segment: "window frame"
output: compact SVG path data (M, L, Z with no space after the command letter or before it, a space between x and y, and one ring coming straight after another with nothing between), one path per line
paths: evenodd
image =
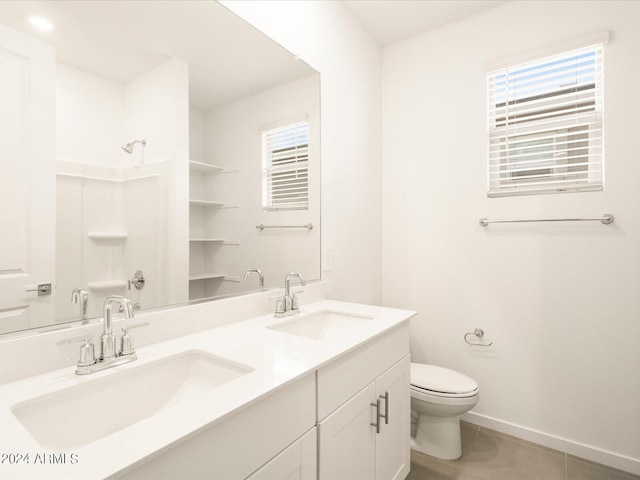
M487 197L493 197L604 190L604 154L603 121L604 112L603 85L603 43L599 42L586 47L575 49L495 70L487 74L488 108L488 148ZM575 59L567 62L576 70L565 69L564 74L575 74L575 86L561 85L545 90L541 87L553 86L552 66L563 59ZM592 54L593 74L587 69L582 70L577 59ZM537 70L543 72L529 75L534 80L524 80L525 72ZM518 88L533 90L531 94L517 96ZM541 151L535 140L540 140L547 151ZM518 86L518 80L527 87ZM516 78L509 84L510 76ZM531 139L527 146L526 136Z
M284 124L274 128L266 129L261 132L262 157L262 210L266 212L305 210L309 210L309 173L310 131L309 122L305 119ZM274 143L283 143L283 146L274 148Z

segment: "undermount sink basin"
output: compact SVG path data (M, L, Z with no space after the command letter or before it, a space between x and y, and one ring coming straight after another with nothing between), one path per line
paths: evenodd
M12 412L32 436L41 446L61 450L67 450L86 445L172 407L182 401L193 398L202 393L218 387L251 372L252 368L200 351L195 350L182 353L102 378L23 402L13 407Z
M319 340L330 338L340 338L363 326L374 317L367 315L342 312L331 310L324 310L308 314L298 314L293 318L277 324L269 326L268 328L282 332L314 339Z

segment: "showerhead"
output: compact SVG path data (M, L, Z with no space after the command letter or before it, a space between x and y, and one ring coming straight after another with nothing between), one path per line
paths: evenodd
M132 154L134 146L136 143L140 143L144 146L146 146L146 139L142 139L140 140L135 140L131 142L121 146L121 149L125 151L126 153L131 154Z

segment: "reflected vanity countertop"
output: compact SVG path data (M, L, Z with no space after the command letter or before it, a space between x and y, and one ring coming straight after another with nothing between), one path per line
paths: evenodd
M105 478L146 459L156 452L201 429L210 427L228 418L241 408L283 387L410 319L416 312L411 311L325 300L300 306L300 314L285 318L274 318L273 314L263 315L175 339L137 348L138 361L86 376L75 375L75 365L0 386L0 423L2 430L0 441L0 478ZM39 444L30 434L13 412L19 404L71 388L80 388L90 382L103 381L166 358L188 352L198 352L249 367L250 371L220 386L193 396L113 433L79 447L60 452ZM306 317L310 319L314 312L324 312L330 315L317 313L314 319L326 326L332 322L331 311L353 316L354 328L338 328L328 335L312 328L300 330L295 322ZM97 408L94 416L101 416Z

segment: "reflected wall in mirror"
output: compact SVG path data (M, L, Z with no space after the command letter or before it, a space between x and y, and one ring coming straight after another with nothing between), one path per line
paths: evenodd
M0 257L0 334L100 317L103 302L107 295L126 295L142 309L259 289L257 274L244 275L247 269L260 269L266 288L282 285L286 272L297 271L309 280L320 279L320 141L319 74L216 2L188 1L4 1L0 3L0 94L3 106L0 117L3 140L0 150L1 221L5 226ZM43 32L35 30L28 19L36 15L49 20L54 28Z

